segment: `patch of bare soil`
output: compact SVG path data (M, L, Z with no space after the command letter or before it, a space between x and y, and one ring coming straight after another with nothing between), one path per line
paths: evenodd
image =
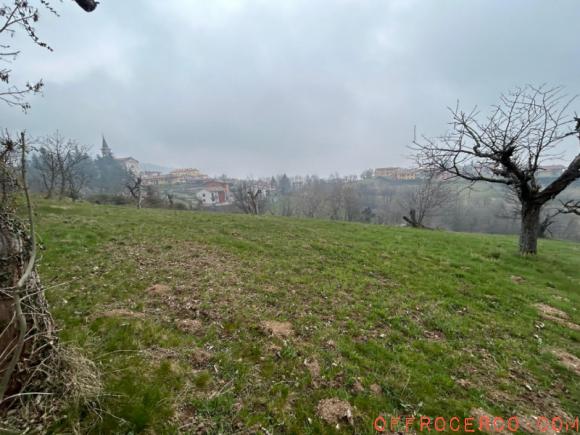
M471 387L472 385L472 383L468 380L460 378L459 379L457 378L452 377L457 385L461 386L463 388L467 389Z
M202 368L206 366L212 358L212 354L204 349L195 349L191 355L191 362L194 368Z
M158 363L162 361L170 359L175 360L179 359L181 355L179 351L175 349L168 348L164 348L157 346L153 346L142 351L141 352L151 361Z
M506 409L527 410L533 415L550 416L563 416L567 414L562 410L559 398L569 394L567 385L555 378L549 388L545 388L521 363L514 361L509 365L509 378L500 382L494 374L498 364L494 356L487 350L479 348L477 349L464 349L467 357L462 369L457 371L456 384L467 389L474 386L485 391L485 396L490 403L502 404Z
M341 423L346 423L352 425L354 424L353 415L353 410L350 404L337 398L333 398L329 399L324 399L319 402L317 408L317 415L328 424L334 425L338 425Z
M271 345L267 347L267 351L272 353L278 357L279 359L281 356L282 347L279 346L275 344L271 344Z
M277 338L285 339L290 338L294 335L294 331L291 322L266 321L262 321L261 326L262 330L266 333Z
M312 378L312 379L316 379L320 377L321 371L320 365L316 359L306 359L305 361L304 359L304 364L308 370Z
M440 331L431 331L425 330L423 333L426 338L430 340L436 341L440 341L444 339L444 334Z
M187 319L198 319L205 326L216 323L221 324L239 316L240 307L251 307L255 294L245 290L242 277L245 270L241 267L240 259L215 247L192 241L178 240L164 240L164 243L135 243L127 245L112 244L108 249L112 257L120 263L132 266L136 271L136 280L151 284L144 292L145 312L164 322L176 322L178 327L188 332L195 332L200 328Z
M330 339L326 343L326 347L328 347L330 349L336 349L336 343L335 341Z
M353 384L353 385L351 389L354 393L361 393L365 391L364 387L358 378Z
M168 286L163 284L155 284L147 289L146 291L148 295L155 296L165 296L170 294L172 289Z
M546 304L540 303L538 303L534 305L540 312L543 315L553 316L558 317L562 319L568 319L569 317L567 313L554 307L552 307Z
M96 313L90 319L107 318L113 318L117 317L128 318L136 318L141 319L146 317L145 313L132 311L124 308L113 308L115 309L110 309L102 312Z
M378 395L377 396L382 394L382 388L377 384L373 384L369 387L371 391L374 395Z
M569 320L569 315L565 312L549 305L541 303L538 303L533 306L539 311L540 316L545 319L552 321L573 330L580 331L580 325L574 323Z
M202 329L203 325L201 321L196 319L179 319L175 321L177 328L183 332L194 334L200 332Z
M197 409L192 405L186 404L177 406L175 418L179 426L179 433L183 433L205 435L213 432L213 424L209 421L201 419L197 414Z
M516 284L520 284L526 281L522 276L514 275L513 274L510 278L512 282Z
M556 349L551 352L557 357L561 364L576 374L580 376L580 359L573 355L565 351Z

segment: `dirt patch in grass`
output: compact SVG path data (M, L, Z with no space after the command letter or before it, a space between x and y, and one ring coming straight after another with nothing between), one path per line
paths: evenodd
M353 410L351 406L348 402L335 398L324 399L319 402L317 408L317 415L328 424L335 425L339 425L340 423L354 425L353 414Z
M569 315L565 312L554 307L542 303L538 303L533 306L538 310L541 317L559 324L563 326L573 330L580 331L580 325L574 323L569 320Z
M208 364L212 357L211 353L203 349L194 349L191 355L191 362L194 368L203 368Z
M567 313L554 307L552 307L546 304L540 303L538 303L534 305L539 311L541 315L551 316L554 317L558 317L562 319L568 319L569 317Z
M184 404L176 407L174 418L177 424L180 433L195 434L205 435L206 434L213 433L214 429L214 424L207 418L203 419L198 415L196 407L190 404Z
M146 356L148 360L157 363L168 359L175 360L179 359L181 357L181 353L178 349L164 348L157 346L153 346L142 351L141 350L142 354Z
M131 318L142 319L146 317L146 313L132 311L128 309L122 308L113 308L100 312L96 313L91 317L91 321L99 318Z
M290 338L294 336L294 331L291 322L267 321L261 322L261 327L264 333L273 336L277 338L284 339Z
M440 331L432 331L424 330L423 335L428 339L434 341L440 341L444 339L444 334Z
M560 363L570 370L574 372L575 374L580 376L580 359L573 355L567 352L562 350L555 349L551 352L559 359Z
M165 322L175 323L179 328L189 333L201 329L191 319L208 323L220 323L237 316L241 307L248 308L252 294L243 290L243 269L238 258L214 247L191 241L177 240L168 240L163 243L136 243L128 245L112 245L108 250L116 262L135 269L141 281L149 282L149 287L140 295L145 305L144 311L150 313ZM159 283L161 278L165 283Z
M359 379L356 379L353 384L351 388L352 392L356 393L357 394L363 393L365 391L364 387L360 381Z
M316 379L320 377L321 371L320 365L319 364L317 360L312 358L313 359L308 359L304 360L304 364L308 370L312 378L312 379Z
M194 334L198 333L202 330L203 326L202 321L195 319L177 319L176 324L177 328L182 331L190 334Z
M382 388L380 385L376 384L371 384L369 388L370 388L370 390L374 395L378 396L382 394Z
M171 289L169 286L162 284L155 284L146 290L146 294L153 296L165 296L171 293Z
M465 349L469 357L454 380L459 387L466 389L476 388L482 390L488 402L495 404L501 403L504 407L515 410L524 410L535 415L558 416L566 416L559 400L567 394L567 384L554 379L549 388L545 387L534 375L520 363L513 360L507 369L506 376L498 377L496 373L500 366L493 355L487 349Z

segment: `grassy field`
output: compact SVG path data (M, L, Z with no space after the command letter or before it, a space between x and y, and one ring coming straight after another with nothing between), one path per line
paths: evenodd
M580 357L580 332L574 329L580 322L580 244L542 240L538 258L518 257L515 237L450 233L324 221L127 208L38 201L36 211L42 245L41 274L64 344L78 348L99 366L104 381L99 417L76 406L53 429L56 433L80 426L82 432L105 433L315 433L372 433L376 416L471 416L475 410L501 416L575 416L580 414L580 379L572 366L561 363L562 354ZM319 401L332 398L347 401L353 412L332 424L324 421ZM563 311L540 316L538 302Z

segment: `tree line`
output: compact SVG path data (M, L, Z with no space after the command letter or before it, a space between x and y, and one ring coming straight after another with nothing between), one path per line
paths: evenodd
M250 199L254 203L270 199L270 210L276 214L364 221L391 219L381 213L381 209L390 210L393 216L398 208L401 220L414 227L424 227L424 221L431 215L448 216L445 226L455 229L463 226L460 209L465 198L448 189L451 184L470 189L483 184L500 192L505 199L493 202L498 212L493 218L492 232L497 232L502 219L517 227L519 234L519 249L522 254L537 254L537 239L554 233L556 220L565 221L567 236L578 239L577 223L569 217L580 215L580 201L576 182L580 179L580 154L576 155L562 172L545 184L541 178L544 167L562 155L561 144L569 140L580 141L580 117L571 114L570 108L577 98L565 96L561 87L552 87L527 85L503 94L487 115L483 115L477 107L467 112L458 106L451 110L450 130L441 136L416 138L411 146L418 167L426 175L419 185L396 195L387 188L374 196L383 197L384 204L376 204L369 196L368 185L334 177L327 181L308 176L304 185L290 194L270 195L246 181L236 192L236 203L241 210L255 214L266 211L267 207L246 207ZM474 208L477 215L488 215L489 205L485 208ZM360 177L364 180L370 178L371 174L367 170ZM391 203L394 196L398 196L395 204ZM473 225L468 229L477 230L477 226Z
M47 198L68 198L76 200L98 194L113 195L120 195L125 193L128 184L136 177L120 163L111 156L106 155L93 157L89 154L90 148L62 135L58 130L54 133L36 140L30 159L29 179L31 188L34 192L41 193Z
M470 188L469 184L458 180L449 179L427 172L424 176L412 181L395 181L382 178L362 177L355 180L337 175L325 179L308 175L301 184L292 184L286 175L276 176L265 189L264 183L256 180L245 180L234 187L234 199L239 211L251 214L270 214L280 216L337 220L396 226L401 225L419 228L444 229L455 231L506 234L518 233L520 226L518 205L508 189L493 185ZM580 218L570 213L562 213L559 201L552 201L543 209L539 237L580 240ZM563 197L569 203L580 194L580 185L573 185ZM260 204L257 208L251 207L250 202Z

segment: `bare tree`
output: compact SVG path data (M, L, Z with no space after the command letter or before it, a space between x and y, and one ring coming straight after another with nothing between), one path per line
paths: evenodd
M257 215L263 213L265 210L266 198L257 181L251 180L244 180L238 182L234 187L232 191L234 199L234 204L245 213Z
M47 199L52 197L58 186L58 193L60 198L67 196L73 199L77 199L80 194L81 189L86 185L88 178L87 164L90 160L88 153L88 147L79 145L78 143L72 140L68 140L57 131L54 134L47 136L41 140L41 145L34 160L34 166L40 175Z
M74 200L78 200L81 196L84 189L88 186L91 181L94 181L94 165L92 160L88 154L88 147L76 147L73 151L71 160L76 163L71 165L65 173L68 192L67 196Z
M133 173L129 173L127 182L126 187L129 191L131 195L136 202L137 209L142 209L143 191L143 181L141 176Z
M20 54L20 50L13 48L8 41L16 33L16 29L22 29L34 43L41 47L52 51L51 47L40 39L35 26L41 14L41 8L57 16L57 11L53 8L48 0L41 0L37 2L30 0L12 0L0 3L0 39L0 62L4 65L13 63ZM4 88L0 88L0 100L9 105L18 107L25 111L31 108L26 98L31 95L40 93L44 85L42 79L34 82L27 82L21 86L11 84L12 69L5 67L0 67L0 83L4 83ZM78 5L88 12L93 11L99 3L93 0L75 0ZM34 5L38 2L42 7ZM9 38L4 38L5 34Z
M542 209L540 216L538 230L538 239L553 237L552 227L556 224L558 215L562 214L562 211L556 207L550 206L550 204L546 204ZM508 189L506 192L505 200L498 211L496 217L516 222L520 220L521 212L521 205L519 199L514 191Z
M561 203L561 207L558 211L562 214L574 214L580 216L580 200L568 200L570 201L563 202Z
M566 98L560 88L533 87L528 85L501 96L499 104L494 107L489 116L482 118L476 109L466 113L458 108L450 109L452 119L450 131L442 137L434 139L425 138L421 141L414 140L414 148L421 167L442 172L454 177L463 179L472 183L483 182L502 184L513 190L519 200L521 226L519 242L519 249L522 254L536 254L541 211L544 204L555 198L580 176L580 153L576 156L559 177L546 186L542 186L537 178L544 163L557 157L554 150L560 142L575 135L580 140L580 119L570 117L567 112L574 98Z
M329 207L330 219L334 220L338 220L341 218L341 214L344 208L344 181L338 174L334 174L328 181L329 186L328 201Z
M350 182L343 184L344 219L347 221L354 221L358 219L360 215L361 209L361 202L359 193L354 182Z
M0 38L0 61L3 65L12 63L19 55L20 51L12 47L8 40L15 34L15 28L22 28L36 44L51 51L51 49L48 45L40 40L36 33L34 25L38 21L39 13L39 9L30 2L21 0L12 0L14 1L0 4ZM11 83L11 76L12 70L6 67L0 67L0 82L4 83L4 88L0 89L0 100L11 106L15 106L20 108L25 111L29 109L30 105L26 100L27 95L40 93L43 87L42 80L18 86ZM48 2L43 2L44 6L51 12L56 13L50 6Z
M59 166L55 154L50 150L44 147L40 147L37 154L33 156L33 166L39 175L41 180L45 195L47 199L52 197L57 183Z
M409 216L403 216L404 221L411 226L415 228L425 228L424 222L426 218L432 216L448 204L451 200L453 196L448 184L440 178L440 174L435 172L428 172L422 182L411 190L401 202L404 208L409 211Z
M364 170L361 174L360 178L363 180L372 179L374 175L374 173L373 169L369 169L371 168Z
M327 202L328 196L325 190L324 182L316 176L307 176L304 184L296 194L298 201L298 206L304 216L312 218L317 216Z

